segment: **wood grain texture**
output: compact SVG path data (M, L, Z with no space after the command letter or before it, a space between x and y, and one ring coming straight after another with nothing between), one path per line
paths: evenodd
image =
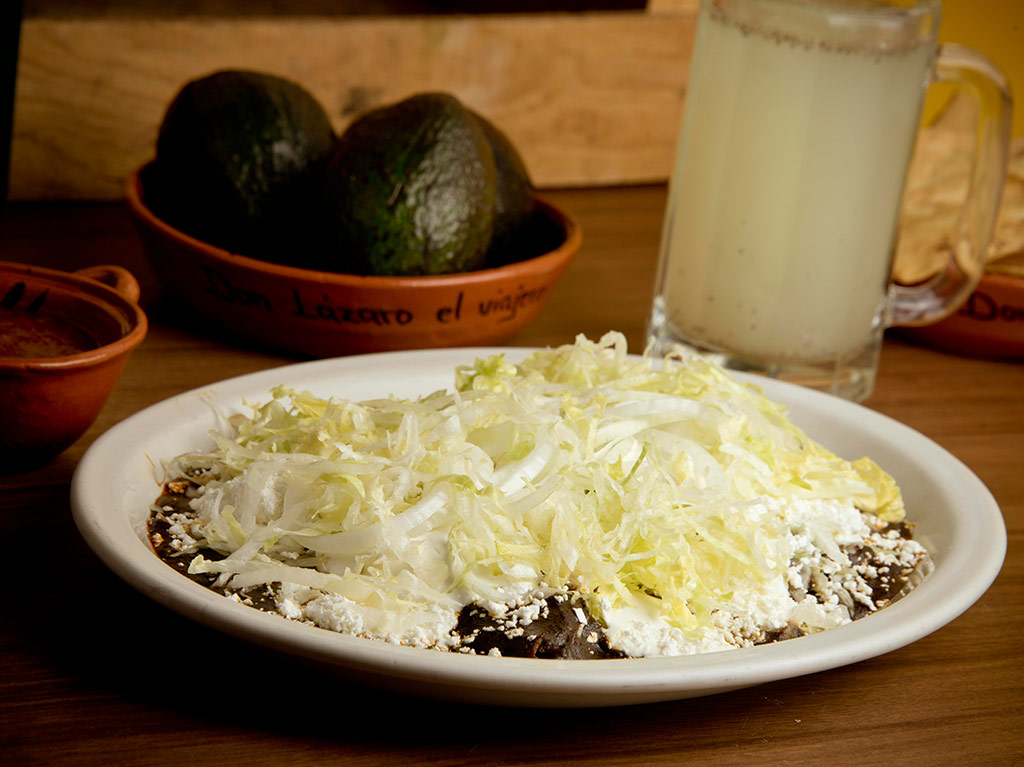
M448 90L501 126L520 149L536 183L541 187L620 184L664 180L668 176L675 147L695 25L692 12L634 12L506 15L121 18L117 17L71 18L28 17L24 22L15 104L10 193L12 199L112 199L120 197L123 180L153 154L157 128L167 105L184 82L221 68L245 68L272 72L304 84L325 106L338 130L342 130L357 112L423 91Z
M227 344L208 329L191 329L173 311L173 297L162 297L125 212L117 205L15 205L0 213L0 253L4 258L69 269L107 262L125 265L139 277L152 332L130 361L113 396L88 434L50 465L34 472L0 478L0 539L45 543L45 558L33 547L8 549L6 563L26 587L10 591L0 625L0 751L11 764L80 766L281 765L571 765L617 767L706 764L722 767L795 764L864 765L1007 765L1024 763L1024 683L1019 672L1024 651L1024 479L1020 460L1024 437L1024 364L950 355L886 338L876 393L866 405L915 428L958 456L986 483L1002 507L1010 542L1002 573L978 603L948 626L904 648L855 665L713 697L639 707L571 713L505 710L430 703L360 687L197 625L137 594L105 569L83 543L70 518L68 486L78 458L104 430L148 405L216 380L294 362L291 358ZM584 228L584 246L537 321L513 339L513 345L566 344L580 331L594 337L609 329L623 330L633 349L640 348L653 279L665 189L647 188L558 191L547 196L575 214ZM215 673L217 658L231 658L228 674ZM54 598L69 583L76 584L73 598ZM197 688L211 697L197 705Z

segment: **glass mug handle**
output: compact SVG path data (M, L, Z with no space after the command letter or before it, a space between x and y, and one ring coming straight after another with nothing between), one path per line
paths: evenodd
M943 44L939 48L934 64L932 82L949 82L973 94L978 108L977 131L969 187L955 235L951 256L944 269L926 282L912 286L892 284L890 325L917 326L937 322L957 309L975 289L982 274L1000 203L1008 156L1011 131L1012 100L1005 76L989 59L974 50L955 44Z

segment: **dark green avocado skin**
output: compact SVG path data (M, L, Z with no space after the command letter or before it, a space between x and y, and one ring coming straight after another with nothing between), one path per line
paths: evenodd
M259 72L229 70L217 72L186 83L167 108L158 135L156 160L146 181L146 201L153 211L170 224L199 239L236 253L287 262L289 231L298 206L329 157L336 140L328 115L314 97L300 86L283 78Z
M444 93L422 93L390 106L375 109L356 119L341 136L325 170L321 188L315 199L317 225L322 244L323 268L331 271L378 275L433 275L469 271L483 267L491 240L495 214L496 194L496 163L481 125L455 97Z
M482 115L473 112L474 117L481 126L495 161L496 175L496 199L493 235L488 256L489 265L496 266L531 256L526 240L535 207L535 189L527 168L514 144L498 127Z

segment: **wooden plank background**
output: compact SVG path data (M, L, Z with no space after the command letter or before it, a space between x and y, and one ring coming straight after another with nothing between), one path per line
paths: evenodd
M339 131L360 111L427 90L447 90L500 125L518 146L539 187L561 187L628 184L661 181L668 177L674 153L695 27L696 0L654 0L641 10L506 14L379 15L143 16L120 14L26 16L23 22L11 154L10 199L113 199L120 196L124 179L153 154L156 132L165 107L185 81L222 68L250 68L276 73L301 83L323 103Z

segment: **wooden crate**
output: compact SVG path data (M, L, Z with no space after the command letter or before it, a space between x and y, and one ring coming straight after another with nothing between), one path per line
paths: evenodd
M359 111L426 90L448 90L501 126L518 146L539 187L635 184L665 180L672 163L695 26L696 0L658 0L642 10L528 14L154 17L103 14L85 17L27 16L23 22L12 141L10 199L112 199L120 196L124 179L153 154L156 131L167 103L186 81L221 68L251 68L280 74L303 84L322 102L340 131Z

